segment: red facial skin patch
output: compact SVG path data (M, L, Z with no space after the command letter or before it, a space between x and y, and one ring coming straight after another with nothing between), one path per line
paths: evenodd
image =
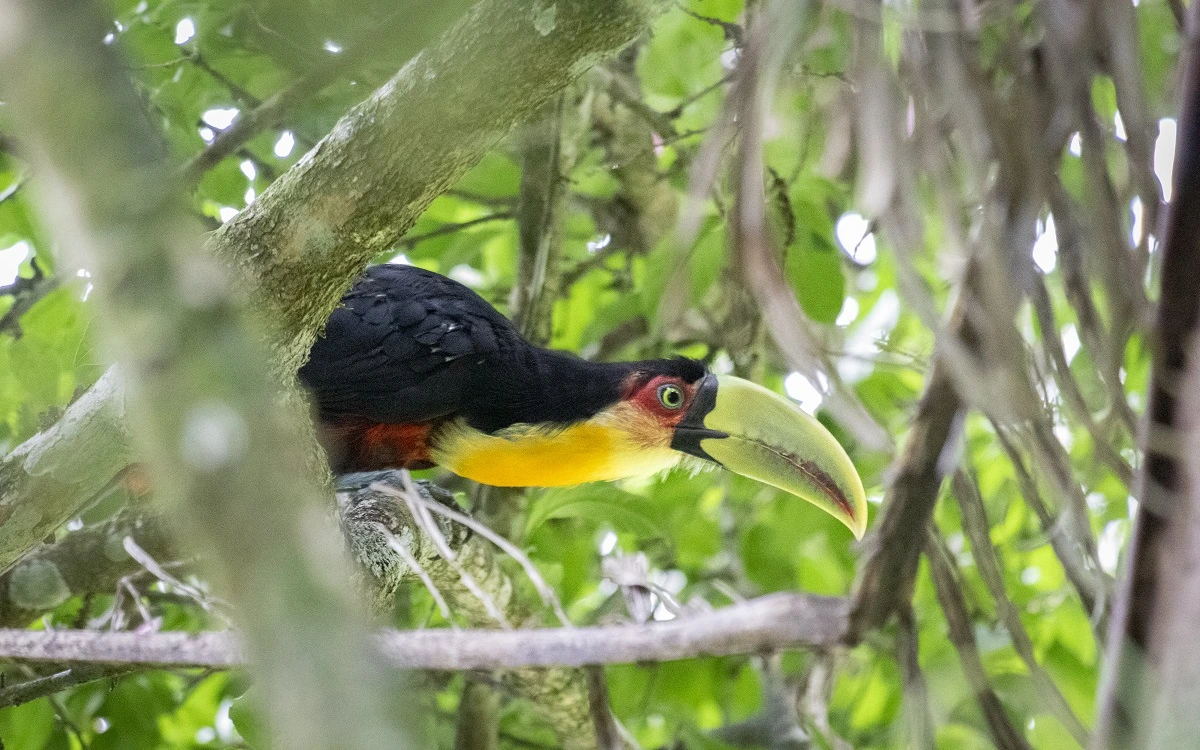
M627 385L625 399L652 416L665 428L672 429L683 419L691 404L695 391L695 385L686 383L679 378L668 376L656 376L644 382L635 374ZM674 385L680 389L683 395L682 404L674 409L665 406L660 399L659 388L667 384Z

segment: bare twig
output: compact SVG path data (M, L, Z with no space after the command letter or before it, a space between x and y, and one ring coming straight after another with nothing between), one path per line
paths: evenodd
M1133 471L1131 466L1114 448L1109 437L1102 433L1083 396L1078 383L1072 373L1063 347L1045 280L1041 274L1036 274L1032 285L1031 302L1041 330L1041 341L1054 367L1056 381L1072 414L1084 427L1092 438L1094 448L1101 460L1109 466L1126 487L1133 487Z
M913 750L934 750L935 746L933 721L930 711L927 685L919 663L918 635L911 604L905 601L897 610L898 629L896 643L896 656L901 672L905 715Z
M986 720L993 739L1000 750L1032 750L1023 735L1012 725L999 698L992 688L978 650L973 627L961 590L961 585L950 557L940 537L931 529L927 528L925 549L938 599L946 618L950 639L958 653L963 671L973 691Z
M401 668L443 670L487 670L675 660L695 657L755 653L789 648L833 646L846 640L848 603L843 599L800 594L773 594L710 612L642 625L619 625L523 630L425 630L384 633L376 638L376 645L388 663ZM68 663L94 663L170 667L234 667L245 663L240 642L227 632L184 633L180 632L139 633L60 630L56 631L0 630L0 658Z
M385 42L391 50L413 54L430 38L432 30L439 30L465 6L460 2L440 2L404 6L403 12L397 11L373 26L359 39L347 45L345 52L327 57L285 88L264 101L252 105L253 109L243 112L231 126L224 130L202 151L190 160L181 170L186 184L194 184L209 170L242 147L258 134L279 124L297 108L380 49ZM237 96L241 89L214 69L201 57L197 55L192 59L228 87ZM243 92L242 99L254 99ZM421 17L413 18L414 9Z
M36 303L58 288L60 284L58 277L45 275L36 261L33 265L34 273L30 278L17 278L12 284L0 288L0 295L11 295L13 299L12 304L0 319L0 331L7 332L17 337L21 336L20 320Z
M213 599L195 587L180 580L172 575L135 541L134 536L128 535L122 539L122 545L127 553L152 575L160 581L174 588L196 603L204 610L209 612L213 611ZM229 606L221 601L224 606Z
M103 679L115 678L136 670L132 667L85 664L74 666L51 675L29 680L0 689L0 709L20 705L76 686Z
M1035 480L1026 467L1021 454L1002 428L993 424L999 442L1010 459L1024 500L1035 513L1069 579L1079 595L1082 604L1099 637L1103 638L1108 622L1108 613L1111 601L1107 576L1096 566L1089 562L1078 541L1068 530L1067 524L1060 522L1060 518L1052 514L1042 497Z
M562 248L562 226L566 213L565 175L570 173L575 161L575 129L568 124L579 121L579 109L574 100L574 87L570 87L553 100L524 130L522 171L516 211L518 242L517 280L512 292L510 307L515 324L524 336L535 344L544 345L549 341L552 324L551 315L560 280L559 268Z
M384 484L373 484L371 489L386 493L390 492L405 502L418 528L432 541L441 556L457 573L461 583L483 606L488 615L501 627L506 629L511 628L511 624L490 592L484 590L460 562L430 514L430 508L413 484L409 473L405 471L401 474L405 489L402 494Z
M1020 613L1007 595L998 554L991 542L990 527L984 506L974 479L963 470L958 470L952 480L953 491L962 511L963 525L970 540L975 563L995 603L1000 617L1009 633L1014 648L1025 664L1043 702L1083 748L1088 746L1090 735L1050 676L1037 662L1033 644L1020 618Z
M520 564L529 579L538 591L544 604L554 612L565 628L572 624L562 608L561 602L554 591L545 580L528 556L514 544L485 525L466 515L438 503L429 501L414 489L409 489L407 494L412 497L402 498L417 504L426 510L443 516L468 528L487 539ZM396 489L386 484L379 483L371 487L377 491L398 497ZM411 488L411 479L405 471L404 476L409 478L407 486Z
M608 686L602 666L590 665L584 668L587 678L589 698L589 708L592 716L598 750L625 750L625 745L610 707L608 695Z
M406 235L397 242L397 247L404 247L411 248L426 240L458 232L481 224L512 219L514 215L510 212L497 212L461 222L446 224L424 233L415 235Z
M419 578L433 599L443 619L452 626L456 628L450 608L445 598L426 570L409 550L407 546L400 542L391 531L381 524L377 524L380 532L386 535L389 547L401 557L405 563Z
M826 650L816 653L814 662L806 677L802 699L803 715L813 730L822 735L826 745L832 746L833 750L853 750L850 744L836 734L829 720L829 704L836 678L836 653L832 650ZM807 734L793 730L786 732L795 740ZM787 746L784 742L777 741L771 750L785 750ZM777 668L776 657L768 662L772 668ZM797 716L797 729L803 729Z

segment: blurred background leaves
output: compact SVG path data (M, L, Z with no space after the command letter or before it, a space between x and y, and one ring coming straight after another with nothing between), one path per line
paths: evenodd
M1046 286L1046 305L1018 304L1012 319L1022 361L1011 361L1036 392L1036 422L1003 423L976 411L966 421L961 463L980 492L1005 589L1041 665L1083 726L1092 726L1099 671L1096 613L1087 611L1050 538L1066 509L1083 507L1079 523L1099 575L1112 576L1130 528L1135 429L1147 386L1146 299L1154 290L1156 191L1169 191L1180 33L1169 2L1144 0L1125 9L1134 25L1094 18L1133 54L1133 76L1115 80L1112 58L1074 70L1087 80L1056 84L1088 95L1068 110L1062 92L1022 100L1031 66L1048 51L1069 55L1032 2L879 5L849 1L811 4L798 42L780 66L762 126L765 214L777 260L819 346L816 369L800 374L775 347L734 258L735 149L719 141L737 109L727 98L747 41L748 19L765 8L738 0L687 0L674 5L632 49L582 77L563 99L579 122L561 172L564 197L549 345L606 360L685 354L788 393L843 437L863 476L875 514L888 486L893 450L871 446L822 407L838 388L901 445L928 372L941 321L988 226L1023 118L1043 117L1063 143L1036 146L1028 178L1039 198L1022 227L1030 242L1015 242L1035 284ZM234 216L328 132L338 118L387 79L467 2L433 10L372 0L243 3L232 0L116 0L107 41L122 52L150 116L182 166L263 101L324 66L330 78L198 178L193 209L214 227ZM617 585L602 576L604 558L642 553L648 561L655 619L773 591L851 592L862 550L832 518L757 483L719 472L679 473L622 485L529 491L485 512L538 564L577 624L628 619ZM836 655L787 653L772 670L756 657L608 667L613 712L644 748L728 747L713 731L755 718L782 690L813 747L911 748L894 624ZM88 270L62 267L29 206L21 144L7 139L0 109L0 333L0 446L9 451L54 419L106 369L89 336ZM246 747L253 715L236 702L244 687L223 673L152 672L87 685L0 712L4 749ZM376 261L413 263L452 276L511 313L521 253L518 233L526 132L518 132L437 200L404 239ZM1011 724L1030 747L1054 749L1078 745L1042 698L981 572L957 503L940 502L934 517L958 580L983 669ZM937 748L996 748L923 561L911 603ZM124 607L128 627L199 629L213 626L212 616L165 583L143 575L127 580L128 591L73 597L45 615L37 627L99 626ZM993 107L954 103L922 88L932 79L916 63L952 36L973 78L960 84ZM554 733L529 705L504 695L498 739L502 748L554 748ZM449 748L463 677L431 676L442 742ZM403 591L395 624L406 627L445 623L421 588ZM384 20L415 13L410 39L379 38ZM899 232L880 233L880 217L900 204L909 211ZM834 666L827 687L813 680L826 657ZM115 499L89 512L91 522L116 510ZM972 131L968 119L980 111L994 118ZM468 490L461 480L431 472L454 490ZM681 215L695 232L675 233Z

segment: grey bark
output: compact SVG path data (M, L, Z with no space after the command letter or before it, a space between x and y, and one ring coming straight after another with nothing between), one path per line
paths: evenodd
M665 622L525 630L441 629L384 632L374 641L387 663L400 668L457 671L668 661L700 657L759 653L784 649L830 647L847 642L847 602L840 598L779 592L710 612ZM239 640L228 632L185 633L181 632L135 633L131 632L0 630L0 658L76 663L130 664L151 667L229 667L243 665L245 657Z

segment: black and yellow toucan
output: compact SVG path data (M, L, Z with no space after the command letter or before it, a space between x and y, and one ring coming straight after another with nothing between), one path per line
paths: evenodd
M740 378L711 374L702 363L682 358L601 364L529 344L487 301L456 281L410 265L380 265L370 268L345 296L298 375L315 397L323 440L335 472L439 466L481 483L502 486L561 486L650 474L674 467L690 455L797 495L826 510L861 538L867 522L865 492L852 462L834 438L818 421L778 394Z

